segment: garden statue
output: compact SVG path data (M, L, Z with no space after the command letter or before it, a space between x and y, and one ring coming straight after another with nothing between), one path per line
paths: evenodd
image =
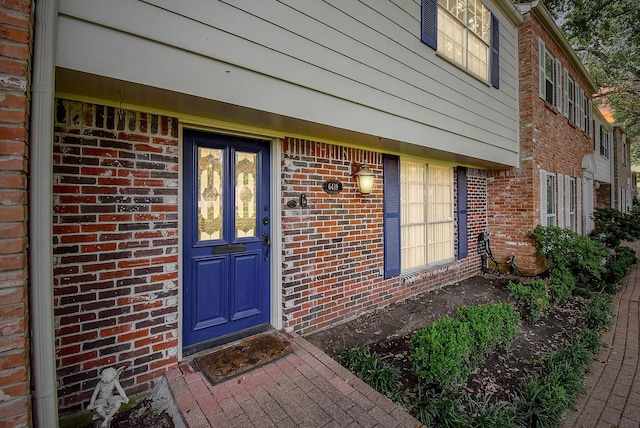
M129 399L123 389L119 382L119 377L124 367L117 369L111 368L107 368L102 371L100 375L100 379L94 390L89 404L87 409L93 411L93 420L96 420L96 427L102 417L102 422L99 426L103 428L109 427L112 418L118 410L122 403L128 403ZM117 394L112 394L115 387Z

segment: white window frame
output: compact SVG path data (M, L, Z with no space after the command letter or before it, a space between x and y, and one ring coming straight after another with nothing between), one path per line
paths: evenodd
M628 160L627 149L626 136L625 134L622 139L622 162L626 167Z
M577 200L577 191L576 178L567 176L565 189L566 201L565 211L567 219L566 222L565 227L573 231L577 232L577 218L576 214Z
M444 56L484 81L489 82L490 77L491 39L491 12L487 6L479 0L438 0L438 42L437 51ZM448 29L458 30L463 32L459 55L455 51L455 44L453 54L450 54L451 49L447 49L447 40L452 40L458 45L455 41L455 32L447 32ZM479 32L472 27L474 20L479 15L470 13L472 5L480 6L482 12L486 12L480 19L481 24ZM461 9L457 16L448 8L449 4L454 2ZM485 48L485 54L483 59L480 52L474 53L470 46ZM484 68L473 66L474 62L481 66L484 62Z
M454 256L454 235L455 229L454 218L454 193L453 168L449 166L423 163L419 161L400 159L400 177L401 199L400 217L401 247L401 271L405 272L420 269L435 264L453 260ZM430 191L430 185L439 185L429 180L429 176L433 169L445 169L445 183L439 186L444 187L449 187L447 194L449 199L443 202L434 200ZM434 208L434 204L446 205L451 204L446 219L432 220L429 215L430 208ZM408 183L405 175L406 169L413 165L425 170L420 182ZM434 226L439 224L449 225L444 241L435 242L429 230ZM423 203L422 212L425 218L417 219L412 219L405 213L413 207L415 212L419 212ZM425 234L422 238L418 236L416 240L406 239L410 236L417 237L409 232L410 229L423 229ZM450 250L436 257L434 247L442 243ZM424 190L424 194L411 194L416 188ZM420 254L420 250L425 252Z
M551 173L541 169L540 172L540 217L542 226L557 226L558 222L557 208L558 196L556 188L557 182L557 178L555 173ZM549 189L552 191L551 198L549 200Z
M539 96L546 102L562 111L561 103L562 93L562 71L560 62L546 47L545 43L539 38Z

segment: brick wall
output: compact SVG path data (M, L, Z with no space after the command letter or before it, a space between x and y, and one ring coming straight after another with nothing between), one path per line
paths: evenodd
M0 426L15 427L31 426L31 415L28 310L27 236L27 215L28 133L31 62L33 9L31 0L17 1L4 1L0 5L0 248Z
M621 197L620 190L631 190L633 185L630 181L631 177L630 162L630 153L629 149L630 145L630 140L626 139L623 129L619 126L614 126L613 137L613 146L614 180L614 187L615 191L614 200L614 207L618 207L625 212L624 199ZM623 153L623 138L626 142L626 153ZM626 164L622 162L625 158L627 160Z
M476 251L476 237L486 226L486 179L482 170L468 170L469 257L403 276L385 280L382 274L383 264L383 221L382 154L298 139L285 139L282 167L283 211L282 225L283 235L283 283L284 329L308 333L439 286L478 274L480 261ZM376 174L374 192L365 198L357 192L355 181L351 176L352 162L367 164ZM338 179L344 187L341 193L332 196L323 191L322 183L329 179ZM286 206L287 202L297 199L302 192L307 195L309 206L305 208Z
M568 69L572 77L588 93L585 82L540 23L532 14L528 12L525 16L525 23L519 28L520 122L520 167L509 170L489 172L489 226L492 232L492 250L498 261L505 261L509 255L516 255L516 261L523 272L536 275L545 269L544 263L536 254L534 241L526 237L526 233L540 224L540 169L581 179L583 157L593 152L593 143L590 137L568 121L561 112L541 99L538 94L538 37L542 37L548 50Z
M79 411L89 399L101 370L107 367L125 367L120 382L129 394L142 392L151 386L154 379L177 364L178 270L178 147L177 120L170 117L64 100L56 100L54 150L54 296L56 336L56 362L59 385L58 396L62 415Z
M600 187L594 191L595 198L595 202L594 207L597 208L611 208L611 184L607 183L600 183Z

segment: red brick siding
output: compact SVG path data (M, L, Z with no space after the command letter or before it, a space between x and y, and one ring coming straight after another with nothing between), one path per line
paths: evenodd
M582 159L593 152L593 143L590 137L568 121L561 112L541 99L538 94L538 38L542 37L548 50L568 69L571 76L590 97L584 81L539 22L530 13L525 15L525 22L519 29L520 121L520 168L489 172L489 226L492 232L492 250L498 261L505 261L509 255L516 255L516 261L523 272L535 274L545 270L544 262L536 256L534 242L525 236L540 223L540 169L582 179Z
M285 139L284 144L284 156L282 164L283 296L284 329L308 333L436 287L478 274L480 263L476 250L476 237L486 226L486 179L482 171L470 170L468 174L469 257L423 270L405 278L401 276L385 280L381 273L383 266L383 220L382 155L373 152L297 139ZM376 174L374 192L366 198L358 194L350 168L353 162L367 164ZM337 179L344 185L342 192L336 195L329 195L322 190L322 183L329 179ZM307 195L309 206L305 208L287 206L287 201L296 200L302 192Z
M18 2L4 2L0 4L0 143L0 332L0 426L21 427L31 426L31 411L28 309L27 236L28 198L27 194L28 156L28 130L30 99L30 87L33 12L32 1L25 0Z
M177 120L170 117L64 100L56 100L54 148L54 302L56 329L56 350L61 414L77 412L89 399L100 371L108 366L125 367L120 381L129 394L148 390L155 378L177 364L178 317L178 147Z

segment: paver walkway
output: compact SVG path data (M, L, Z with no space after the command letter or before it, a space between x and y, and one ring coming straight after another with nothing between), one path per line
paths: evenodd
M375 391L316 347L298 335L280 332L281 337L289 341L293 352L280 359L232 379L213 385L201 373L194 362L183 364L166 374L170 388L189 428L224 427L279 427L371 427L388 428L399 427L414 428L420 425L418 421L386 397Z
M622 281L622 288L614 300L614 318L612 327L603 336L604 346L593 366L593 370L587 378L588 393L578 402L577 411L567 416L564 427L605 428L640 428L640 376L638 369L640 358L639 346L640 332L640 263L632 266L630 272ZM632 244L636 254L640 254L640 243L636 242Z
M294 352L279 360L222 383L212 386L200 372L194 362L183 364L166 374L172 392L189 428L224 427L393 427L416 428L419 422L388 399L371 388L320 350L296 334L281 333L290 343ZM638 369L640 358L640 263L632 266L629 274L623 279L621 291L614 300L615 315L612 326L603 336L603 347L587 379L588 392L580 400L575 411L568 415L562 426L566 428L640 428L640 375ZM640 255L640 242L632 243L635 253Z

